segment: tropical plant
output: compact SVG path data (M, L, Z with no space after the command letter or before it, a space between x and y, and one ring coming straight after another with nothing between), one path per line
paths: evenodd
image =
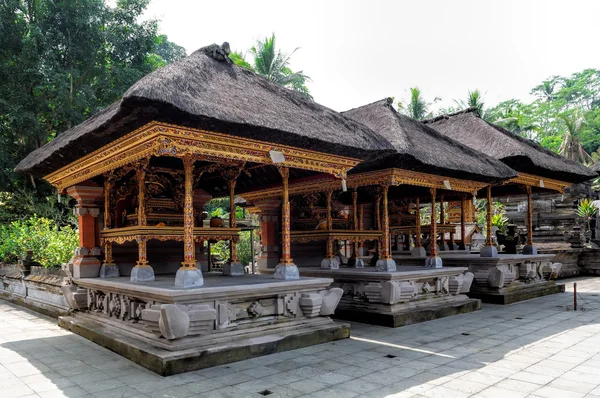
M473 107L477 108L478 113L481 118L486 119L486 113L484 108L485 104L483 97L481 93L478 89L474 89L476 90L469 91L466 100L455 101L460 107L464 108L468 108Z
M245 54L240 52L235 51L230 54L230 59L237 65L250 70L277 84L299 93L304 97L312 99L310 92L306 85L310 78L301 71L295 72L290 68L290 62L291 56L299 49L297 48L288 54L281 51L276 47L276 38L274 33L272 36L257 40L256 44L250 48L249 52L252 58L250 62L246 60Z
M7 263L15 263L25 256L27 250L33 250L33 259L46 267L56 267L69 261L78 245L79 240L78 231L70 226L60 227L55 224L53 220L40 217L34 216L26 220L15 221L9 224L0 225L0 261Z
M416 120L422 120L432 116L431 111L430 113L429 108L432 104L427 102L423 97L421 90L417 87L408 89L410 90L410 98L406 105L401 101L397 102L398 109L400 112ZM434 100L434 103L440 100L437 96Z
M505 232L509 222L509 218L502 214L495 214L493 215L492 216L492 225L493 227L497 227L499 231L503 233Z
M563 156L570 160L584 164L591 164L594 162L592 157L584 149L580 139L580 134L582 129L586 122L580 110L576 110L567 114L558 115L564 123L566 128L561 145L558 151Z
M592 199L586 198L579 201L576 213L578 217L582 218L586 222L587 231L591 230L590 224L592 219L598 212L598 208Z
M501 227L505 227L508 223L508 218L504 215L506 214L505 205L500 202L492 202L492 226ZM487 211L488 205L487 200L483 199L478 199L475 204L476 212L476 219L477 223L482 230L484 234L487 234Z

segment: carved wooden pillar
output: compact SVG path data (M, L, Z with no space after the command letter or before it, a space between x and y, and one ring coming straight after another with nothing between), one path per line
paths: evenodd
M260 231L261 251L257 261L259 273L269 269L273 269L279 264L280 256L280 248L278 240L278 233L280 229L281 203L281 199L266 199L255 201L254 205L260 209L260 219L261 227Z
M279 171L282 177L283 188L282 191L282 230L281 237L282 255L279 263L276 268L274 277L277 279L290 280L295 279L299 279L299 273L298 268L292 261L290 247L290 214L289 191L289 169L286 167L278 167Z
M529 255L533 255L537 254L537 248L534 246L532 237L533 233L533 216L532 193L532 186L527 186L525 187L527 194L527 242L523 249L523 254Z
M235 190L236 180L229 180L229 210L230 208L229 227L231 228L236 228L236 220L235 197ZM236 242L232 240L230 243L230 263L237 263L238 261L237 257Z
M363 231L364 229L364 204L359 205L359 230ZM364 255L364 242L362 241L360 242L359 243L359 253L360 255Z
M422 247L421 234L421 228L420 207L420 198L417 197L416 200L415 222L416 230L415 244L415 248L417 248Z
M389 186L384 184L383 189L383 214L382 228L383 232L382 247L382 252L379 259L387 260L391 259L390 250L390 236L389 225L388 202L388 194Z
M381 221L381 215L380 208L381 196L378 192L377 197L375 203L375 220L378 232L382 230ZM377 240L376 243L376 249L378 254L380 253L380 249L381 249L379 240Z
M440 224L445 224L445 216L444 201L444 197L442 194L440 197ZM440 234L440 244L441 250L445 250L445 244L446 246L445 237L445 232L442 231Z
M430 249L430 253L431 257L437 257L438 253L437 252L437 222L436 218L437 214L436 209L436 188L431 188L430 190L432 199L431 200L431 218Z
M152 281L155 279L153 270L147 260L147 236L141 233L136 238L138 246L138 260L131 272L130 280L134 282L143 282ZM146 217L145 185L146 167L147 169L149 159L139 162L136 166L136 177L138 185L138 207L137 211L138 221L138 227L145 227L147 222Z
M184 167L184 220L184 260L181 269L188 270L197 270L196 258L195 257L194 226L193 187L193 174L194 160L191 156L187 156L182 159Z
M195 160L193 156L185 156L182 158L184 169L184 224L183 228L184 236L184 260L176 275L175 282L175 287L197 287L203 285L203 277L201 271L197 268L195 243L194 238L194 228L195 224L194 215L194 194L193 190L194 182L194 166Z
M112 188L113 182L110 175L106 175L104 179L104 229L106 230L111 228L111 213L110 192ZM115 265L113 261L112 254L112 242L108 241L104 242L105 256L104 260L103 265Z
M327 191L326 196L327 205L326 224L327 230L330 231L332 230L332 218L331 214L332 210L332 199L333 191ZM330 260L334 259L333 243L333 239L330 237L328 237L326 243L326 259Z
M352 192L353 206L353 221L354 231L359 230L358 219L358 207L357 202L358 194L356 190L356 189ZM353 255L356 259L359 256L358 243L359 242L355 240L353 243Z
M462 198L461 199L461 205L460 224L461 232L462 250L466 249L466 235L465 214L465 203L466 199L464 197Z
M487 217L486 219L487 227L486 246L492 246L493 244L493 235L492 228L493 230L492 222L493 208L492 210L493 202L492 204L491 186L487 186Z

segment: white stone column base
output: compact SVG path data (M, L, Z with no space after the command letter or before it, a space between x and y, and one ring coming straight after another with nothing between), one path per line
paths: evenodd
M383 272L395 272L396 270L396 265L395 260L391 259L383 260L385 259L381 259L376 262L376 271Z
M102 264L100 268L99 275L102 278L113 278L118 277L120 276L120 272L118 266L114 264Z
M492 245L487 245L482 247L480 253L480 257L498 257L498 252L496 247Z
M425 267L432 268L443 268L443 265L442 258L441 258L437 256L433 257L429 257L425 259Z
M278 264L276 268L275 267L274 279L283 280L297 280L300 278L298 269L297 265L293 264Z
M132 269L130 279L131 282L147 282L154 281L155 279L154 271L152 267L137 267L137 266Z
M176 274L175 281L175 287L187 288L203 286L204 282L202 272L198 269L179 269Z
M238 262L234 263L227 263L223 265L223 275L228 276L243 276L244 274L244 268L242 264Z

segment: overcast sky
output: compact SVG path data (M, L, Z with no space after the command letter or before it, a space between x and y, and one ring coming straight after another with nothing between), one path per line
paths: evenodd
M492 0L332 1L252 1L152 0L146 16L161 19L160 30L190 53L204 45L228 41L234 50L246 50L259 38L275 33L280 49L289 52L300 46L292 60L292 69L303 71L312 78L309 87L316 101L339 112L387 97L407 98L407 88L418 86L430 102L437 96L443 100L435 106L454 105L453 99L464 98L469 90L480 89L488 106L513 97L528 100L530 89L551 75L567 75L588 68L600 68L600 1L548 0Z

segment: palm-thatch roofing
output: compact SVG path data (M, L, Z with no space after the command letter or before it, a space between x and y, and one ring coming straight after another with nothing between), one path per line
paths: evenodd
M222 46L214 45L202 48L185 58L151 73L137 82L124 94L122 98L79 125L61 134L49 143L31 153L17 165L16 170L39 176L46 175L154 120L234 135L289 146L363 159L393 151L392 145L380 136L361 124L265 79L252 72L234 65L228 58L229 47L226 43Z
M574 183L582 182L594 178L597 174L588 168L577 163L568 160L534 142L518 136L501 127L485 121L479 115L476 108L469 108L465 110L447 115L443 115L424 122L441 133L471 148L484 153L494 158L501 160L510 167L518 171L543 177Z
M516 172L499 161L449 138L422 123L411 118L400 114L393 107L391 97L342 113L346 116L364 124L390 141L396 150L395 154L358 165L352 172L378 168L392 167L469 180L488 182L495 182L516 176Z
M600 175L600 162L596 162L589 168L598 174Z

